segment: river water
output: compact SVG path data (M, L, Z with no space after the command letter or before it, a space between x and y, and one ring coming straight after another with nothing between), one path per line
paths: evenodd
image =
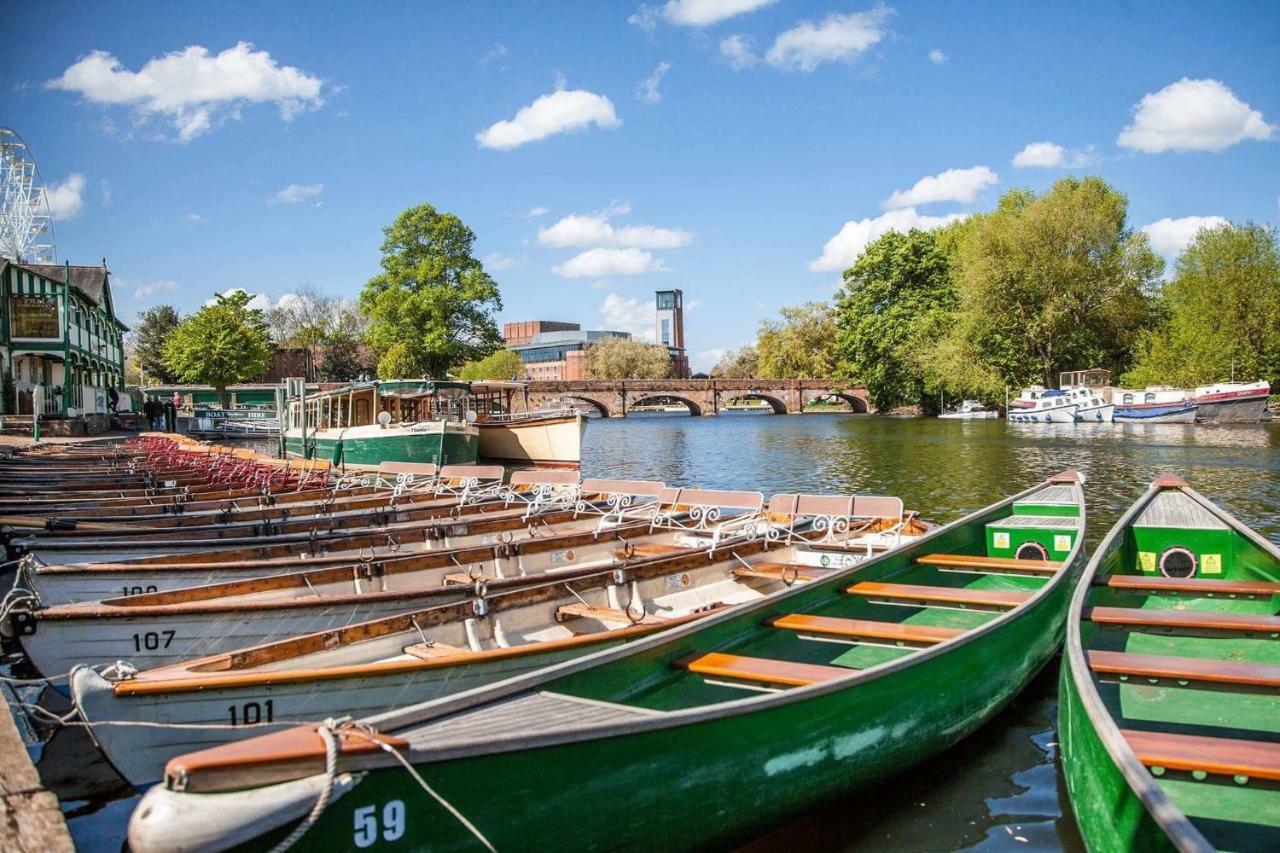
M1123 511L1162 471L1176 472L1272 540L1280 542L1280 426L1201 427L1178 425L1007 425L1005 421L964 421L829 414L778 416L743 413L715 417L637 416L621 420L592 420L587 433L582 467L584 476L659 479L669 484L776 492L895 494L930 521L947 522L1035 484L1067 467L1086 475L1089 544L1094 546ZM798 849L849 850L1082 850L1056 762L1056 664L1050 666L1006 711L958 746L882 784L795 819L748 846L752 853ZM80 849L119 850L135 797L113 785L81 730L65 729L43 751L40 767L47 784L61 795Z

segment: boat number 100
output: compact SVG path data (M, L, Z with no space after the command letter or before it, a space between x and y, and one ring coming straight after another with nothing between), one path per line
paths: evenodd
M356 808L354 812L354 833L353 840L356 847L365 848L372 846L380 839L385 842L396 842L404 836L406 816L405 805L402 800L393 800L386 803L381 809L381 825L378 819L378 806L372 805Z

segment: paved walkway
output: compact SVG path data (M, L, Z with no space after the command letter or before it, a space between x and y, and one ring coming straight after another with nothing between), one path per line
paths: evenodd
M74 846L56 796L44 789L8 707L0 715L0 849L6 853L72 853Z
M116 442L138 435L131 431L120 431L116 430L93 436L42 436L40 445L89 444ZM0 447L8 447L23 448L35 446L33 439L29 436L0 435Z

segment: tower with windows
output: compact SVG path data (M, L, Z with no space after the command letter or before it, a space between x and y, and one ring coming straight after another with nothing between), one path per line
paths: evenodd
M656 291L656 330L658 343L668 348L672 360L673 376L677 378L688 378L689 374L688 360L685 348L683 321L683 295L680 289Z

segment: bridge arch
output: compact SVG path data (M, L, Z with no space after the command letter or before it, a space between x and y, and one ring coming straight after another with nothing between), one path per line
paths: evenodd
M607 405L600 401L591 397L577 394L566 394L564 397L565 402L578 403L582 403L587 405L597 414L603 418L607 418L613 415Z
M682 404L687 408L690 415L695 417L702 415L702 408L694 401L685 397L669 394L653 394L631 401L629 409L633 411L639 406L658 404L665 404L669 401Z
M743 400L761 400L768 404L773 414L787 414L788 410L786 404L781 400L776 397L761 393L740 393L726 400L724 405L728 406Z
M825 396L837 398L847 403L850 407L852 413L859 414L865 414L869 413L868 405L866 400L858 395L840 392L834 392Z

